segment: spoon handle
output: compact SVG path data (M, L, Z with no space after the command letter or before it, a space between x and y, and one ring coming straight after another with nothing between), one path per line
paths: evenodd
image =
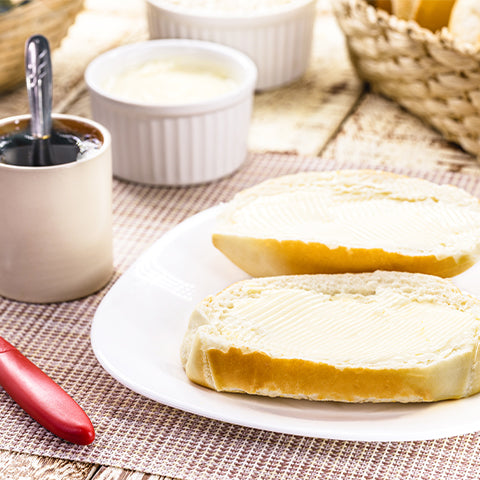
M50 52L48 40L43 35L34 35L27 40L25 50L25 61L26 83L31 113L32 111L31 126L31 133L34 138L46 138L50 135L52 124L51 116L52 100L52 70Z

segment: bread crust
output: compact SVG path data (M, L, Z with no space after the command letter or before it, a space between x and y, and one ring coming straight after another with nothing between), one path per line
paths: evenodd
M391 369L357 368L349 367L341 369L331 365L298 359L272 358L264 353L258 352L246 353L240 349L232 347L226 353L219 349L209 348L205 354L212 380L198 382L218 391L238 392L276 397L276 396L319 401L335 401L356 403L367 402L397 402L401 403L428 402L464 397L468 391L465 379L468 378L465 366L471 364L472 352L464 352L453 359L419 369L415 368Z
M470 43L478 47L480 44L480 5L478 0L456 0L456 1L451 12L448 27L450 31L455 37L464 42Z
M386 364L360 364L342 365L303 358L293 358L286 355L276 355L250 347L231 344L218 333L215 324L215 300L217 296L234 299L236 294L243 298L245 292L258 290L260 284L267 288L275 288L284 281L303 289L313 280L314 287L330 294L335 293L335 281L339 291L358 292L363 295L371 295L377 288L395 284L394 288L416 295L415 291L422 291L420 296L434 296L439 303L451 304L464 311L474 310L476 319L480 323L480 301L462 293L448 281L424 275L393 272L375 272L370 274L322 275L304 275L292 277L247 280L234 285L213 297L209 297L199 304L193 313L182 347L182 361L187 375L191 381L214 390L322 401L356 402L428 402L466 397L480 391L479 345L478 330L472 346L459 345L434 361L420 361L416 364L405 363L395 368ZM237 293L229 298L231 290Z
M415 3L419 0L392 0L393 10L394 15L401 19L408 20L413 18L413 12L415 7Z
M448 26L451 13L455 0L393 0L393 6L392 10L393 14L402 19L407 20L414 20L421 26L435 32L443 28Z
M427 28L433 32L439 31L443 28L448 26L450 15L455 2L455 0L444 0L440 1L436 0L421 0L418 5L416 12L414 14L414 18L420 26Z
M235 264L250 275L256 277L280 275L312 274L323 273L349 273L372 272L376 270L399 271L436 275L442 277L451 277L457 275L471 267L476 262L476 256L464 255L457 258L450 257L439 260L434 255L418 256L410 256L375 248L371 249L339 247L334 249L320 243L296 241L280 241L273 239L263 239L213 233L212 238L213 245L221 251Z
M375 7L378 9L382 9L391 14L392 12L392 0L377 0L375 3Z

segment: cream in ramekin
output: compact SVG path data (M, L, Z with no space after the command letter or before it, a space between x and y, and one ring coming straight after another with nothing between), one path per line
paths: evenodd
M316 0L147 0L147 13L150 37L154 39L163 38L187 38L217 42L234 48L248 55L257 64L258 72L257 90L265 90L288 84L302 76L309 64L312 46Z
M177 39L173 40L155 40L119 47L96 58L87 68L85 78L90 94L93 117L108 127L112 135L113 173L119 178L154 185L188 185L211 181L232 173L243 163L247 152L247 143L257 71L253 62L244 54L228 47L207 42ZM188 81L189 74L194 78L193 84Z

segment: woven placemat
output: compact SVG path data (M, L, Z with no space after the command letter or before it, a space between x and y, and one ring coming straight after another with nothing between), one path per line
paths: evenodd
M34 305L0 299L1 334L56 380L83 406L95 425L97 437L91 446L75 446L56 438L28 417L4 392L0 390L0 448L16 451L114 466L184 479L357 479L477 479L480 466L480 437L477 433L445 439L420 442L354 442L307 438L257 430L203 418L159 404L132 392L109 376L97 362L90 345L90 325L96 309L109 287L96 294L78 301L48 305ZM328 159L269 154L251 154L242 169L230 177L208 185L186 188L158 188L114 181L115 260L116 272L112 284L158 237L181 221L201 210L230 199L235 192L270 177L307 170L330 170L357 166ZM480 197L480 180L466 175L417 170L395 171L425 178L435 182L455 184Z

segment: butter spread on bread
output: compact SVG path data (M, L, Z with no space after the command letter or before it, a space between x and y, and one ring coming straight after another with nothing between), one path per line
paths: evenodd
M302 399L350 402L428 402L472 395L480 390L479 355L480 301L461 292L448 280L421 274L377 271L372 273L353 274L285 276L250 279L232 285L216 295L204 299L192 313L181 351L182 362L187 375L192 381L215 390Z
M219 217L212 236L213 244L234 263L252 276L264 276L315 273L336 273L393 270L425 273L446 277L458 274L470 267L480 256L480 204L478 199L457 187L437 184L421 179L372 170L344 170L328 172L308 172L275 178L238 193L225 207Z

